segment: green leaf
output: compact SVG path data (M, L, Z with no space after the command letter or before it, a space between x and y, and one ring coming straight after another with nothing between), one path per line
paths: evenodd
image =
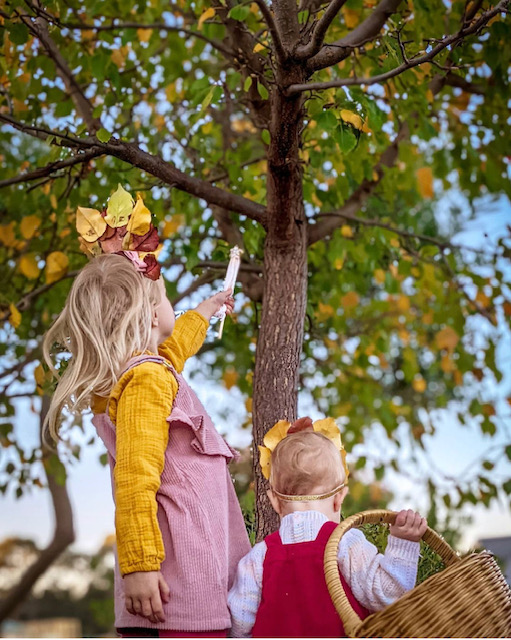
M17 45L21 45L26 43L29 39L29 33L28 29L25 24L19 23L9 25L8 31L10 40Z
M99 129L96 135L97 139L101 142L106 143L111 139L112 134L104 128L100 128L102 129Z
M511 445L509 445L505 447L505 453L508 459L511 461Z
M108 464L108 457L107 453L104 453L99 456L100 465L105 466Z
M248 76L245 80L244 85L243 87L245 92L248 92L250 88L252 85L252 81L253 81L251 76Z
M246 5L239 5L233 8L228 12L228 17L238 21L243 21L249 16L250 12L250 7Z
M268 129L263 129L261 135L262 139L265 144L269 145L271 140L270 135L270 133Z
M258 82L257 86L258 92L262 99L267 100L269 96L269 95L268 91L264 85L259 82Z
M355 148L357 144L357 139L354 133L352 132L351 127L342 124L335 128L334 137L339 147L342 152L347 154Z

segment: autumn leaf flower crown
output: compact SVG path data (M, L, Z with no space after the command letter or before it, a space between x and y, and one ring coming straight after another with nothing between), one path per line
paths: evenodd
M340 453L346 481L328 493L318 495L284 495L271 488L278 497L286 501L302 501L321 500L332 496L339 492L345 485L349 475L349 471L346 460L346 452L342 443L340 431L338 426L334 419L330 417L312 422L311 418L307 417L296 420L293 424L285 420L278 421L266 434L263 440L263 446L258 446L260 455L259 461L263 475L269 481L271 473L271 460L272 454L278 444L289 435L303 431L313 431L322 434L332 441Z
M136 270L152 280L157 280L160 275L160 266L157 261L156 254L159 244L159 239L157 229L151 222L151 213L144 204L142 197L138 193L136 203L130 193L119 184L117 189L109 199L107 207L102 211L90 208L78 207L76 215L76 226L80 237L79 241L81 250L91 258L101 254L116 254L125 256L132 262Z

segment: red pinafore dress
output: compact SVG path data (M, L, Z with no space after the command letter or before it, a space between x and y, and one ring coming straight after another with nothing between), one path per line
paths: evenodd
M314 541L291 544L283 544L278 531L265 538L267 549L263 566L263 579L261 600L252 632L252 637L346 637L342 622L335 609L329 594L324 575L323 562L325 548L329 538L337 524L330 521L324 524ZM360 618L365 618L369 613L354 597L349 586L341 575L341 581L349 601Z

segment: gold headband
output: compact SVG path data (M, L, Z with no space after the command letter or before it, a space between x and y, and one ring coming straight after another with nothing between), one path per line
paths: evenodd
M304 495L286 495L279 492L272 488L273 493L280 499L284 501L291 502L297 501L298 502L306 502L318 500L323 500L331 497L340 492L344 487L346 483L342 483L330 492L322 494Z
M296 421L292 424L289 421L283 420L278 421L266 434L263 440L263 446L259 446L260 457L259 461L264 477L269 480L271 471L271 456L277 444L289 434L295 433L304 430L309 430L320 433L332 441L341 455L346 481L349 475L349 470L346 461L346 452L342 444L340 431L338 426L333 418L329 417L324 419L313 422L310 418L303 418Z

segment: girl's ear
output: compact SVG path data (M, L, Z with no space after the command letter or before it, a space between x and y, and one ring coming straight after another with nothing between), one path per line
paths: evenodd
M158 315L156 309L153 309L152 314L151 328L157 328L159 324Z
M279 500L272 490L273 489L271 489L267 491L267 495L273 508L280 517L282 509L281 504Z
M338 493L334 496L334 504L333 502L334 512L336 513L340 511L342 504L348 492L348 487L343 487L343 489Z

